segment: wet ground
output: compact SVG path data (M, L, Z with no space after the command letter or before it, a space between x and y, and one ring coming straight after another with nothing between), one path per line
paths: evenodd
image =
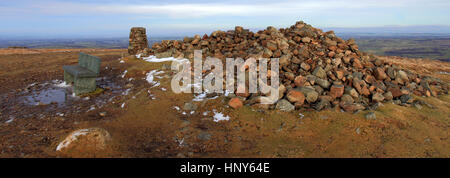
M104 77L97 79L98 93L92 95L80 96L76 96L72 90L73 87L61 80L47 81L43 83L34 83L25 88L20 92L14 92L3 94L2 98L5 98L4 102L0 105L5 108L2 112L2 116L10 120L17 118L25 119L32 118L40 118L54 116L68 116L82 112L86 112L104 107L105 105L114 101L116 97L122 97L127 88L114 82L120 83L120 79L108 77Z
M129 97L127 93L132 90L130 86L134 82L119 76L123 71L118 60L121 56L122 51L118 50L85 50L82 52L87 52L102 57L101 77L97 79L98 90L92 94L84 96L75 96L72 91L72 87L63 81L62 65L72 65L76 64L78 51L72 52L69 50L45 52L45 51L33 50L33 53L10 54L0 55L1 68L0 77L0 99L0 118L1 152L0 157L9 156L17 157L26 156L23 150L39 150L40 154L31 154L35 157L54 155L56 153L42 153L43 150L47 150L46 146L34 146L41 141L29 141L35 139L44 140L46 144L51 144L60 138L54 136L57 132L76 127L84 118L88 118L89 120L101 118L98 111L107 112L113 104L119 105L121 101ZM32 133L28 139L26 132L31 129ZM113 116L114 112L109 112L109 117ZM44 59L44 64L39 62ZM94 118L85 117L89 115ZM36 67L37 63L41 67Z

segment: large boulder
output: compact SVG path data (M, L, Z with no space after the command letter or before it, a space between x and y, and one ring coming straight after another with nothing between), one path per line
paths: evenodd
M67 136L64 140L60 142L56 148L56 151L63 155L71 157L92 157L96 155L100 155L104 154L103 151L107 150L112 139L110 135L106 130L99 128L89 128L85 129L81 129L74 131Z

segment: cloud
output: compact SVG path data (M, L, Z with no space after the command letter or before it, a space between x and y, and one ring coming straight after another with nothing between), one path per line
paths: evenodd
M302 20L316 27L371 27L389 25L429 25L433 24L450 25L450 0L442 0L344 0L255 0L251 1L235 0L223 0L219 1L207 0L173 0L169 1L127 0L118 1L111 0L42 0L38 2L34 0L14 0L16 1L0 2L0 19L4 20L0 32L14 34L20 30L24 32L49 34L58 33L64 34L69 32L76 34L86 31L95 31L102 35L107 32L112 32L125 35L131 26L143 26L148 28L152 34L183 33L201 33L218 29L224 30L233 28L237 25L252 29L261 29L271 25L277 27L288 27L298 20Z
M363 0L359 1L349 0L332 1L326 0L315 0L297 1L290 0L286 1L267 1L260 3L205 3L187 3L165 4L112 4L85 3L67 2L53 2L48 4L42 3L33 7L42 13L59 14L73 14L78 13L101 14L134 14L148 16L158 16L174 18L197 18L217 16L277 16L295 14L320 13L330 11L336 12L365 9L419 6L425 7L435 4L441 6L443 5L448 7L450 3L446 1L431 0L425 4L418 0L398 0L394 1L388 0L380 0L376 1L368 0Z

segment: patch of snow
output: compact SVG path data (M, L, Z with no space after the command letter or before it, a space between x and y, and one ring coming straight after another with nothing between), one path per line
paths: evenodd
M228 97L230 93L231 94L234 92L227 90L225 90L224 96Z
M54 82L54 86L62 88L66 88L71 86L64 81L56 81L58 82Z
M174 61L172 62L177 61L177 62L186 60L188 59L178 59L173 57L163 58L156 58L156 56L151 56L142 58L144 60L148 62L161 62Z
M122 91L122 95L128 95L131 89L126 89L123 93Z
M87 111L91 111L96 109L95 106L91 106L89 110Z
M204 92L197 95L194 95L194 97L193 101L200 102L198 101L202 101L206 99L206 100L215 99L219 97L220 96L216 96L209 98L207 98L207 92Z
M68 95L75 99L79 99L81 97L79 96L78 96L74 93L70 94L72 95Z
M33 83L29 85L27 86L30 87L31 87L36 85L38 83Z
M195 113L195 111L191 111L190 113L191 115Z
M116 97L114 96L110 98L109 97L108 102L114 101L112 100Z
M194 97L193 101L203 101L206 97L206 93L204 92L205 93L201 93L195 96Z
M125 61L121 60L120 59L120 63L125 63Z
M150 96L152 100L155 100L157 98L155 97L154 96L151 92L152 91L148 90L149 98Z
M177 140L177 142L178 142L180 147L183 147L184 139L183 137L181 140Z
M180 111L180 107L176 106L172 107L178 111Z
M167 91L167 89L165 88L161 88L162 91Z
M201 90L202 86L202 83L195 83L193 84L187 84L187 86L183 89L186 90L190 90L192 88L196 89L194 88L200 88Z
M13 117L9 117L11 118L4 123L7 123L8 124L14 121L15 118Z
M153 84L155 85L151 86L153 87L151 88L156 87L160 86L160 84L161 83L157 82Z
M126 69L123 74L122 73L121 78L124 78L128 71Z
M213 115L214 121L215 122L223 121L227 121L231 118L229 116L225 116L225 115L219 112L214 111L214 117Z
M153 85L153 87L159 86L161 84L158 82L154 81L154 77L165 72L161 71L153 70L151 71L146 74L146 78L144 79L148 80L146 81Z
M304 118L304 115L301 113L299 113L300 119Z
M186 112L182 112L183 116L184 115L188 114Z
M125 103L122 103L121 108L124 108L125 107Z
M57 146L56 151L59 151L64 148L68 146L72 142L77 140L79 136L86 135L91 130L87 129L82 129L80 130L79 130L70 135L71 136L67 139L66 139Z
M204 113L203 111L203 116L207 116L209 113L209 111L205 111Z
M62 81L58 80L53 80L52 83L46 82L39 84L32 85L35 86L35 85L42 86L47 86L51 84L59 83Z
M450 75L450 72L441 71L441 72L438 73L441 74Z

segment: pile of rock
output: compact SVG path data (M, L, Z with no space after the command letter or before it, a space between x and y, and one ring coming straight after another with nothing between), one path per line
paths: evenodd
M148 49L148 42L146 33L146 29L142 27L133 27L131 30L129 37L129 42L128 53L131 55L135 55L144 52L145 49Z
M211 35L197 36L191 38L185 37L182 41L168 40L153 44L152 49L147 50L143 55L155 55L159 58L168 57L175 57L193 59L194 50L202 50L203 57L210 56L225 60L225 58L276 58L280 58L280 99L278 103L272 106L258 105L259 98L263 94L236 94L239 99L232 100L233 108L240 107L239 100L247 105L255 105L267 108L275 108L287 111L300 108L314 108L318 110L335 107L350 112L366 109L380 102L392 100L396 100L396 103L405 104L413 102L411 94L433 96L444 93L448 93L449 85L437 79L419 75L386 62L374 56L361 52L353 39L344 40L336 36L333 31L325 32L300 21L289 28L283 29L277 29L273 27L254 33L239 26L232 30L226 32L222 31L215 31Z

